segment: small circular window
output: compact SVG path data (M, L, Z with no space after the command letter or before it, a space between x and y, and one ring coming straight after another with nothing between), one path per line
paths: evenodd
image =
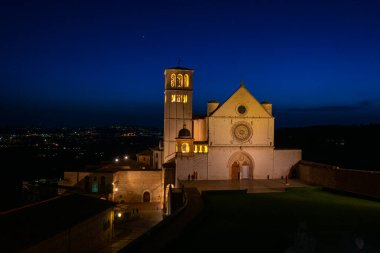
M244 105L240 105L240 107L239 105L237 109L240 114L245 114L247 110L245 106Z

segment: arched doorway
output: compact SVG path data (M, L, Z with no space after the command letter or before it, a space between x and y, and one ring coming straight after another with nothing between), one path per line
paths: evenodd
M145 203L146 202L150 202L150 193L146 191L146 192L143 193L143 202Z
M240 164L236 161L232 164L231 169L231 179L240 179Z
M234 180L243 179L253 179L254 160L253 159L247 152L241 151L239 151L232 154L228 162L228 164L230 179Z

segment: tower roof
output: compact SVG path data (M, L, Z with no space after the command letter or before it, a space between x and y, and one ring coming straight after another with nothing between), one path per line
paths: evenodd
M184 127L180 130L178 134L178 138L183 139L193 138L191 136L191 134L190 132L187 128L186 130L186 125L184 125Z
M193 71L193 69L181 67L177 66L178 67L170 67L165 69L169 69L184 70L189 70Z
M219 103L217 100L213 99L208 102L209 103Z

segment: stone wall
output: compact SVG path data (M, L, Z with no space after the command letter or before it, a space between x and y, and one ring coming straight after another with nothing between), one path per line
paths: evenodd
M380 172L370 171L364 171L343 169L335 166L328 165L305 161L301 161L296 167L292 174L308 184L317 185L337 190L371 196L380 197Z
M296 149L288 149L290 150L282 149L275 149L274 152L274 164L273 169L274 167L271 178L275 179L284 178L288 175L292 167L299 162L302 158L302 150Z
M143 202L143 196L145 192L148 192L150 197L148 202L162 202L162 170L149 170L151 171L120 171L116 173L118 191L114 193L114 202L126 203L137 202Z

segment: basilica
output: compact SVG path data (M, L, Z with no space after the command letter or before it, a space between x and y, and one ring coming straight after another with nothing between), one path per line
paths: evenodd
M170 189L179 188L181 180L233 180L276 179L286 177L291 169L301 158L301 150L290 150L276 149L274 145L274 123L275 119L272 114L272 104L268 102L258 102L242 83L223 104L213 99L207 105L207 115L194 117L192 109L193 105L193 70L180 67L166 69L164 73L165 80L164 107L164 132L163 141L157 148L138 153L136 162L129 158L105 162L96 166L82 170L64 171L64 178L58 183L62 188L62 194L70 190L78 191L90 196L107 199L117 203L128 203L155 202L166 208Z
M166 69L164 73L165 78L163 160L165 169L165 164L173 164L175 185L178 185L178 180L187 180L194 177L198 180L222 180L277 179L287 176L292 166L301 160L301 150L290 150L276 149L274 145L274 127L275 119L272 113L272 103L257 101L242 83L223 104L213 99L207 105L207 114L202 117L194 117L192 112L193 90L193 70L180 67Z

